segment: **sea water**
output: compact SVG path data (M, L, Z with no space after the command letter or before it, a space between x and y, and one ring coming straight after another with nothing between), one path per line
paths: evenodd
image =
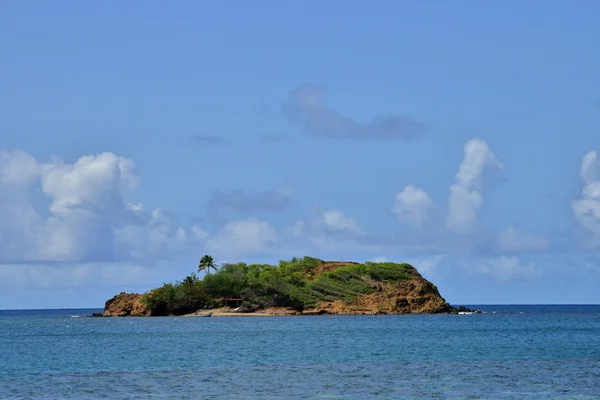
M298 398L347 399L600 399L600 306L475 306L486 313L469 315L340 316L289 317L135 318L76 318L99 310L0 311L0 399L239 399L243 398L278 399Z

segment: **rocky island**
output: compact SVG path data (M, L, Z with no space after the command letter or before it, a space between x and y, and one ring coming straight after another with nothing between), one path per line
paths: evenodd
M278 265L234 263L216 267L211 256L204 256L198 269L209 271L201 280L194 273L177 283L167 283L144 294L120 293L106 302L102 316L151 316L190 315L205 310L212 310L215 316L222 315L311 315L330 314L345 315L368 314L420 314L453 313L472 311L462 307L458 309L450 305L440 294L436 286L421 276L412 265L387 262L377 262L324 261L313 257L295 258L289 261L280 261ZM215 273L210 273L211 268L215 269Z

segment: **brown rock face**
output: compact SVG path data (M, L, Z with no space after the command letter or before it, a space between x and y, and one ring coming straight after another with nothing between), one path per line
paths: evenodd
M351 302L345 302L341 300L335 300L331 302L322 302L313 309L303 311L309 313L346 314L414 314L447 313L452 312L453 309L440 294L436 286L421 276L415 268L410 267L409 271L413 278L399 283L381 282L373 282L374 293L359 296ZM334 268L350 263L335 263Z
M144 304L140 300L142 295L134 293L127 293L123 292L110 299L105 303L104 311L103 315L106 317L111 316L144 316L149 315L149 312Z
M423 278L419 278L398 284L382 283L377 283L377 292L361 296L350 302L345 302L338 300L331 302L323 302L310 312L323 311L329 314L415 314L446 313L451 312L452 308L439 293L435 286Z
M408 266L406 268L412 279L400 282L393 282L373 281L372 286L374 290L372 293L361 295L350 302L346 302L340 299L320 303L316 307L298 311L291 309L279 307L272 307L258 311L263 314L280 315L311 315L334 314L340 315L379 314L422 314L451 313L455 311L440 294L436 286L421 276L414 267ZM325 272L330 272L340 267L358 263L352 262L326 261L311 274L313 277Z

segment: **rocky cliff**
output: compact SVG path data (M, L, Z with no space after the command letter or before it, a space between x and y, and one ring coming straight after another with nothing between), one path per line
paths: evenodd
M379 282L375 285L376 289L373 293L360 296L351 302L337 300L321 303L313 310L319 313L338 314L398 314L421 313L448 313L454 310L440 294L437 288L430 282L419 276L410 281L394 284Z
M145 305L140 300L142 295L134 293L129 293L121 292L121 293L108 300L105 304L103 316L109 317L110 316L147 316L149 313Z
M300 314L309 315L334 314L338 315L381 314L412 314L453 313L457 310L445 301L439 292L436 286L422 277L414 267L405 265L405 270L411 274L411 279L399 282L372 281L373 289L372 293L360 295L350 301L344 301L340 299L320 302L316 307L304 310L300 313L292 309L273 307L259 311L263 313L278 315L296 315ZM317 268L316 275L326 272L330 272L340 267L359 263L349 262L325 262L321 267Z

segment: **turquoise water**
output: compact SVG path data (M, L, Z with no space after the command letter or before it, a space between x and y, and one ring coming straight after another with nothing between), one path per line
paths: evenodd
M70 316L92 314L93 310L0 311L0 399L116 399L317 398L494 399L600 399L600 306L473 306L487 312L475 315L265 317L189 318L75 318Z

